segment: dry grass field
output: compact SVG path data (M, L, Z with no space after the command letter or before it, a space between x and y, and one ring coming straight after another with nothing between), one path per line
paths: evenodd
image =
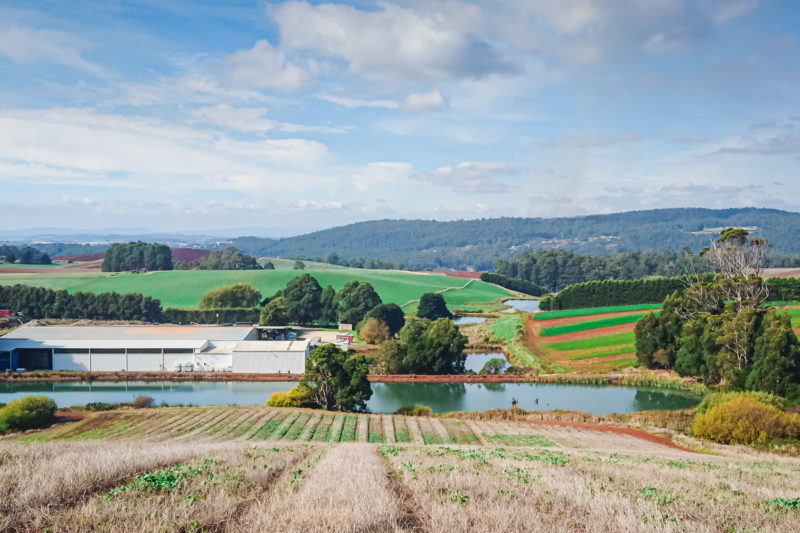
M706 449L700 453L629 435L570 426L491 420L363 415L337 415L301 410L258 408L167 408L99 413L83 420L0 440L0 531L331 531L352 532L419 531L690 531L694 533L729 531L795 532L800 521L800 460L725 446L709 446L680 436L681 445Z

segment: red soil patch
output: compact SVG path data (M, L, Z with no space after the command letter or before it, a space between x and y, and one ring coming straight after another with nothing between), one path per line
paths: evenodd
M771 278L783 278L800 277L800 269L796 268L768 268L763 270L764 277Z
M581 331L546 337L540 337L539 342L543 344L547 344L560 342L577 340L630 332L634 331L636 323L629 323Z
M178 260L186 262L205 259L210 255L211 251L207 250L187 248L170 248L173 262Z
M586 359L567 361L560 361L559 364L566 366L582 366L597 363L628 359L636 356L635 352L634 353L622 354Z
M79 261L81 262L103 260L104 256L104 252L99 252L101 253L83 254L72 255L56 256L51 259L57 260L66 261Z
M639 314L648 311L624 311L622 312L618 312L598 314L586 315L574 317L567 317L547 319L537 319L535 315L533 315L533 320L535 324L537 331L543 328L548 327L575 323L592 320L596 320L628 315Z
M444 274L448 277L455 277L469 279L480 279L481 272L457 271L445 271Z
M544 421L524 421L533 425L559 426L594 431L612 433L620 435L626 435L660 445L673 449L694 453L693 451L675 444L669 441L646 432L642 430L617 426L584 423L572 422Z

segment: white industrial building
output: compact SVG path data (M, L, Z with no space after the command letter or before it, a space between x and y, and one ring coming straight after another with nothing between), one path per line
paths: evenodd
M67 326L21 327L0 338L0 370L38 369L99 371L228 371L244 373L303 373L309 350L309 341L285 340L259 340L263 338L286 339L294 337L287 328L271 328L228 326L137 326Z

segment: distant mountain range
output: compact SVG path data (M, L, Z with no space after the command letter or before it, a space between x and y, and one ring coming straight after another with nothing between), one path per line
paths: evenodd
M49 251L50 244L36 246L52 255L101 251L108 242L136 239L163 242L171 246L203 248L234 246L251 255L291 258L323 258L336 253L341 259L360 258L392 262L415 268L491 269L498 258L510 259L522 252L549 249L561 249L587 254L602 255L626 251L700 249L710 243L721 228L732 226L749 228L752 234L764 237L773 245L773 252L779 254L800 254L800 214L772 209L744 208L717 210L693 208L678 208L559 218L505 218L451 221L447 222L420 220L380 220L351 224L297 236L278 239L251 237L221 238L217 236L153 234L140 234L135 236L81 235L83 247L73 251L60 243L56 254ZM64 235L54 236L53 242L67 242Z

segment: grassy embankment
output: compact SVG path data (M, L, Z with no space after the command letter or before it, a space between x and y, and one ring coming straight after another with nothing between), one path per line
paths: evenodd
M159 299L164 307L195 308L202 295L213 289L238 283L249 283L266 296L283 289L288 281L297 275L308 273L315 277L323 287L329 284L338 290L351 280L370 282L384 302L400 304L408 314L416 311L416 301L426 292L441 292L451 309L468 308L497 307L500 299L512 296L511 292L479 280L467 280L436 273L426 274L396 271L345 268L322 263L306 262L306 270L292 270L293 261L273 259L276 270L244 271L171 271L142 274L120 273L49 273L44 268L42 273L0 274L0 284L7 285L20 284L67 290L71 293L80 291L98 293L114 291L120 293L138 292Z
M733 447L712 446L713 456L687 452L656 441L598 428L470 419L356 415L260 408L178 408L103 412L86 420L0 442L0 492L0 530L230 531L587 531L737 531L794 531L799 517L800 469L797 460ZM689 437L678 437L683 445L704 446Z

